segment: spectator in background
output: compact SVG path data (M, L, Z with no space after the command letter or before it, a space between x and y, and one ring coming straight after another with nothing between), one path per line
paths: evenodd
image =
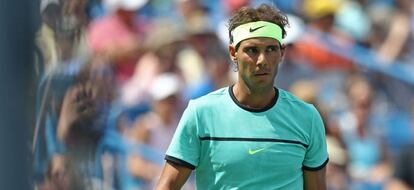
M381 125L372 109L374 97L375 94L371 85L366 79L359 75L349 77L346 88L347 96L349 100L349 109L339 116L338 125L342 139L343 139L348 151L349 161L349 172L352 180L352 184L351 188L362 189L374 189L383 187L390 174L389 156L385 144L381 128Z
M339 0L304 0L303 5L304 11L309 21L309 28L298 41L295 46L296 55L301 57L305 64L308 64L317 70L333 70L337 69L342 70L348 70L352 68L352 65L350 60L337 54L330 49L324 41L325 35L330 35L332 38L335 46L344 49L348 48L353 43L351 38L335 28L334 26L335 14L341 4L340 4Z
M85 11L87 4L87 0L71 0L59 1L57 8L55 1L48 0L49 5L47 7L51 6L54 10L52 15L45 21L50 22L56 22L53 24L53 43L52 40L51 31L45 30L41 30L50 36L44 39L48 46L44 53L46 57L46 65L49 61L54 67L47 68L49 72L56 72L62 63L66 64L71 62L72 60L80 58L86 58L89 54L85 38L85 32L89 19L86 15Z
M188 83L188 88L186 94L186 98L189 99L197 98L210 92L228 85L233 81L230 71L230 62L227 55L224 53L225 51L220 42L217 35L212 31L204 30L189 34L189 41L190 45L194 48L195 52L200 58L201 67L203 70L197 80L192 82ZM184 71L191 72L191 67L188 67L190 63L186 60L182 60L186 63L187 67L181 67ZM181 65L185 66L184 64Z
M57 137L58 123L62 116L61 111L64 98L69 88L78 83L92 80L95 84L94 88L98 88L98 86L108 86L113 85L110 73L109 73L94 66L98 65L91 60L85 60L85 58L73 57L63 64L59 64L47 73L39 85L39 99L37 110L38 115L34 132L34 137L33 139L34 145L33 149L34 153L34 164L36 175L39 176L38 180L41 181L45 173L46 167L46 163L50 161L55 153L61 153L65 151L63 143ZM104 104L101 102L98 106L104 109L98 109L101 111L106 111L108 103ZM111 102L109 100L103 102Z
M210 20L208 11L206 7L201 4L200 0L174 0L177 9L179 14L180 15L182 20L181 19L184 28L188 29L194 26L195 25L207 25L208 27L212 27L211 24L212 24Z
M62 42L57 42L62 44L66 44L67 48L62 48L60 53L64 56L63 60L79 57L85 57L89 56L89 49L87 45L86 36L86 31L90 21L90 17L86 11L89 4L89 0L64 0L62 6L62 16L61 31L63 35ZM67 55L63 54L67 53Z
M185 79L187 84L191 88L193 88L200 84L205 78L206 73L208 65L207 64L208 54L211 54L212 49L222 48L219 40L215 32L207 25L205 25L206 20L200 20L200 23L194 23L193 25L189 25L187 29L187 37L188 47L185 52L180 53L178 65L183 73Z
M215 90L225 87L234 82L233 78L230 72L230 64L228 58L223 53L219 45L217 44L216 48L210 50L204 60L205 62L205 72L203 75L201 80L193 86L188 86L186 98L189 99L194 99L200 97L209 93Z
M40 9L42 20L42 24L40 29L37 34L36 41L37 46L40 48L42 54L43 60L43 66L44 70L49 70L48 68L55 64L58 64L59 60L57 45L58 45L55 38L55 34L59 29L59 24L61 19L62 13L62 9L61 5L58 0L42 0L41 3L41 11ZM42 73L44 71L39 71Z
M297 70L299 76L310 78L317 80L320 85L321 92L319 95L321 103L325 105L330 112L334 112L342 109L344 96L342 92L341 86L347 78L347 74L355 69L350 56L345 56L354 44L353 39L335 27L335 19L337 11L341 8L343 0L304 0L302 6L307 23L303 33L295 42L287 55L288 61L304 65Z
M163 73L156 77L150 88L150 94L152 98L151 111L140 116L133 122L131 127L124 132L124 136L132 142L138 144L143 144L147 145L161 156L166 151L174 133L183 109L183 99L182 95L183 85L183 81L179 75L172 73ZM135 154L131 154L128 159L128 167L133 176L139 178L146 180L150 184L154 184L155 180L158 179L162 167L150 160L145 160L142 156Z
M355 41L357 43L364 46L369 46L370 34L372 34L372 27L371 20L368 14L368 0L345 0L342 4L338 10L335 15L335 24L339 30L353 38Z
M147 144L161 153L166 151L174 133L183 109L183 98L182 94L183 88L183 81L179 75L172 73L163 73L156 77L150 88L150 94L152 98L151 112L145 114L138 117L129 131L125 134L138 142Z
M232 80L229 71L229 64L228 56L224 53L223 40L218 37L223 34L228 34L227 28L223 22L221 28L226 31L221 33L213 29L209 23L208 19L201 19L205 17L199 17L199 22L192 22L187 25L188 35L188 43L191 50L183 53L179 65L182 70L188 86L189 87L186 93L187 99L195 98L206 94L219 88L227 85ZM247 1L240 1L236 2L224 1L223 3L228 6L235 6L228 9L233 9L233 12L242 6L247 4ZM228 35L226 38L226 43L228 43ZM197 61L193 61L195 57Z
M91 50L92 56L103 59L113 64L117 81L119 85L122 85L129 80L132 75L137 62L143 51L143 27L138 28L136 17L136 11L144 5L148 0L104 0L103 3L109 14L96 20L91 22L87 33L87 38L88 44Z
M84 69L73 85L66 92L61 106L57 124L56 134L57 138L64 146L60 152L55 152L49 162L49 166L46 180L41 187L62 186L57 189L85 189L98 188L105 189L109 188L103 182L102 176L100 172L101 168L99 157L96 153L98 144L105 132L106 128L106 118L108 110L108 105L112 99L112 93L109 89L105 89L105 80L97 80L91 76L88 69Z
M149 31L151 31L145 39L144 43L147 50L138 61L137 66L134 68L133 75L129 81L125 83L121 90L121 99L122 103L129 107L137 106L148 103L150 95L149 90L155 77L162 73L175 73L181 75L183 72L179 64L179 59L181 52L188 50L186 43L186 31L169 19L155 19L149 27ZM197 72L194 68L191 72ZM188 64L197 64L192 62L191 62Z
M72 59L81 57L84 58L88 56L88 50L86 44L84 33L89 20L84 10L86 9L87 1L85 0L67 0L63 1L51 0L41 0L41 11L43 22L37 38L37 44L40 48L44 59L45 69L47 73L54 72L61 63L69 63Z
M106 88L108 85L112 85L109 80L108 80L101 74L93 73L95 72L92 67L87 67L81 71L81 72L74 83L66 92L62 103L57 130L57 137L68 146L72 146L72 140L76 143L81 143L96 145L104 131L106 119L104 114L108 111L108 107L112 100L114 92L110 89Z
M388 33L385 38L378 50L378 53L385 63L391 63L397 60L402 61L406 61L411 62L414 58L413 54L414 52L414 34L413 30L414 10L414 4L412 0L396 0L395 2L396 6L391 21L390 25L388 29Z
M412 142L412 144L405 147L398 156L394 163L394 173L393 178L389 183L387 187L387 190L410 190L414 189L414 145ZM412 133L414 136L414 101L411 105L411 125Z

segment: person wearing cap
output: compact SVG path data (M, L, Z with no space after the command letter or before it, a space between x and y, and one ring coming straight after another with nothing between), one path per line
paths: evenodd
M135 120L132 128L126 135L130 136L135 140L147 144L156 150L157 152L164 153L167 149L178 123L179 118L182 112L182 99L183 81L178 74L172 73L162 73L153 80L149 93L152 99L151 106L151 111L140 116Z
M151 107L151 111L137 117L130 128L125 131L124 136L132 142L139 144L143 143L147 145L160 156L166 151L171 140L178 123L179 117L182 112L181 99L182 101L181 94L183 81L180 76L174 73L162 73L154 79L149 90L149 94L152 98ZM155 181L159 176L162 167L154 160L144 160L145 156L137 154L130 154L128 157L128 164L129 170L133 176L151 183L149 183L149 186L153 186Z
M346 57L339 55L332 50L336 48L346 50L350 48L354 42L353 39L343 32L335 28L335 24L336 16L342 5L343 0L303 0L303 11L308 21L307 24L306 31L297 41L292 49L297 56L296 60L301 60L300 63L310 66L314 71L330 71L334 70L345 71L349 71L354 69L354 65L352 64L352 60ZM325 42L327 34L332 39L330 43Z
M138 144L144 144L151 148L156 156L161 155L166 151L171 140L180 117L179 116L182 112L181 100L182 82L180 76L174 73L162 73L154 79L149 90L149 94L151 97L151 111L137 117L130 128L126 129L123 133L124 137L129 141ZM161 171L161 165L158 165L157 160L150 160L144 159L146 155L138 154L129 154L127 160L127 166L130 173L135 177L146 182L144 189L152 189L154 183Z
M313 105L305 103L288 92L275 87L273 82L286 49L282 39L286 36L285 27L288 23L287 17L283 13L271 6L263 4L256 8L245 7L236 12L229 21L229 32L230 38L229 53L238 71L238 79L235 84L218 90L202 97L190 101L179 123L171 143L166 153L166 162L156 189L179 189L186 181L192 170L196 170L196 183L197 189L292 189L321 190L326 189L325 174L325 167L328 161L324 127L321 117Z

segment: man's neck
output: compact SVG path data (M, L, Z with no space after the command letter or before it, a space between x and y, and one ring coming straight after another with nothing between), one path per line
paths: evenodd
M266 88L258 89L250 88L246 85L244 85L240 83L236 83L233 88L233 93L238 102L243 105L250 108L257 109L263 108L269 105L273 100L276 94L274 87L272 86Z

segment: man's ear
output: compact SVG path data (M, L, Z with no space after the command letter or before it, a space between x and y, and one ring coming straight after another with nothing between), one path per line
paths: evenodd
M281 44L281 56L284 57L286 48L286 45L285 44Z
M235 61L237 59L236 56L236 51L234 46L230 45L228 46L229 50L229 53L231 60Z

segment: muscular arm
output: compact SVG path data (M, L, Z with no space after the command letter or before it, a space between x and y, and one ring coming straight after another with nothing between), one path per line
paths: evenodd
M192 170L186 167L175 164L168 162L166 162L160 178L157 184L156 190L179 190L184 184L188 178L192 171Z
M326 190L326 167L323 167L322 169L315 171L304 170L304 189L307 190Z

